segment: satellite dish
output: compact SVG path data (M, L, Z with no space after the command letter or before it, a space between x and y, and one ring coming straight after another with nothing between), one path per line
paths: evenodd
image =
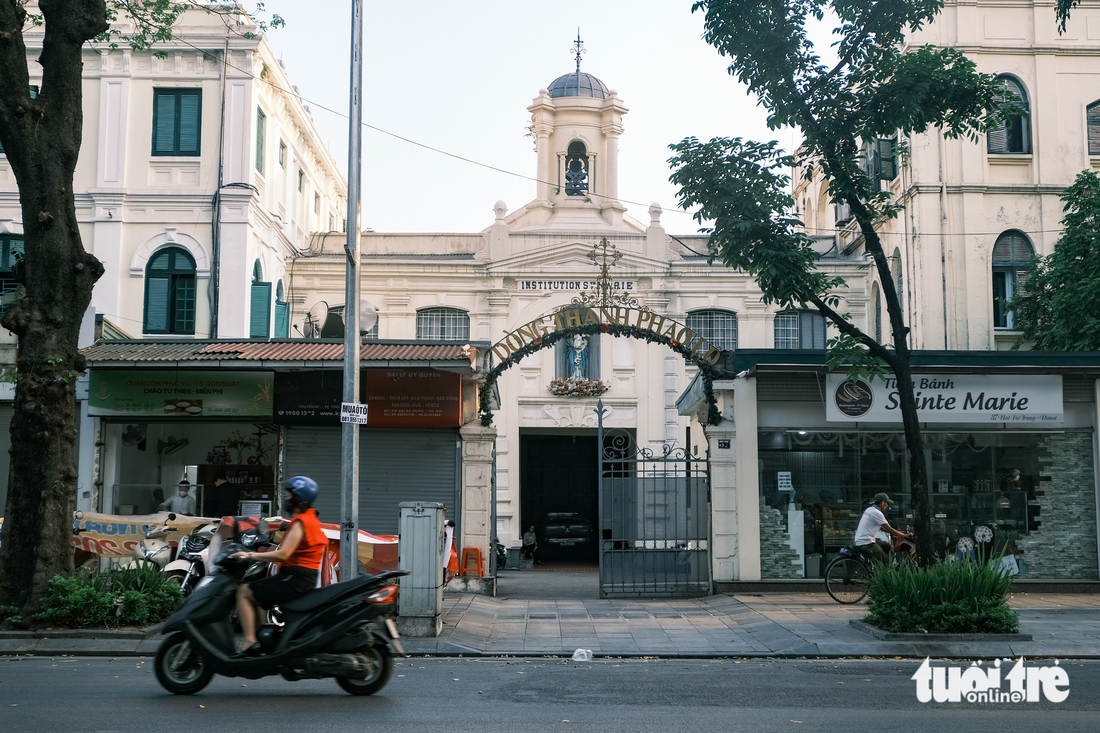
M378 321L378 314L377 310L373 304L366 300L361 300L360 305L360 318L359 329L361 334L369 332L374 328Z
M327 319L329 314L329 307L326 301L320 301L312 306L307 314L306 321L305 338L315 338L319 337Z

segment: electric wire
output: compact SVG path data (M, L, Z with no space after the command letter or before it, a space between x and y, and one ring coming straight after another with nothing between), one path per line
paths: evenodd
M479 167L524 180L554 186L558 184L480 161L421 142L362 121L363 127L414 146ZM253 71L225 61L225 65L243 73L249 78L263 83L274 89L297 99L305 106L310 105L346 120L350 116L333 108L304 96L293 89L287 89L256 75ZM935 238L985 236L998 236L1005 231L989 232L914 233L914 237ZM812 228L803 226L801 230L805 233L832 235L837 233L837 229ZM209 52L183 39L174 37L169 43L177 43L207 55ZM1025 234L1032 235L1054 233L1063 233L1063 229L1028 230L1014 229ZM615 198L620 202L648 209L649 204L622 198ZM676 207L661 211L694 216L693 212ZM906 232L879 232L879 237L906 237ZM684 248L700 256L711 256L695 251L678 238L672 237ZM610 199L607 195L590 192L586 196L599 198Z

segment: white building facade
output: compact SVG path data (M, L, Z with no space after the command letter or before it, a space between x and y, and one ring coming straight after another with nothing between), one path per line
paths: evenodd
M347 184L271 47L247 15L228 18L191 9L180 18L172 40L142 51L85 48L83 83L83 144L74 179L77 214L84 246L104 263L105 272L94 289L83 345L100 338L189 340L286 336L289 323L285 262L308 244L311 232L343 230ZM116 483L174 486L180 477L164 468L155 444L180 431L146 420L133 425L153 446L146 461L131 461L132 476L104 476L102 468L120 463L95 447L104 442L117 451L126 426L90 416L84 404L81 410L79 507L86 510L99 505L100 493ZM11 298L10 261L22 246L21 215L14 176L0 151L0 241L3 245L0 289ZM32 90L41 83L41 29L25 31ZM3 332L2 363L14 363L14 336ZM0 404L0 425L10 422L11 402ZM124 502L145 511L144 499ZM240 426L225 423L223 431L227 436ZM6 449L0 471L6 484Z

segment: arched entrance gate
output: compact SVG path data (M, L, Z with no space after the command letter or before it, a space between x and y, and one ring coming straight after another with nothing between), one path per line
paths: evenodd
M685 449L666 445L662 451L639 448L633 434L620 428L604 430L602 402L597 409L599 431L598 528L601 597L619 596L698 595L709 593L708 547L709 489L707 456L690 455ZM480 394L481 424L492 425L492 404L496 381L502 373L531 354L577 336L606 334L664 344L699 368L709 407L705 422L714 426L722 421L712 389L715 377L727 376L726 366L729 355L684 325L653 312L626 294L612 291L606 256L594 292L585 292L566 305L511 332L491 348L496 365L487 373ZM606 239L601 244L606 253Z

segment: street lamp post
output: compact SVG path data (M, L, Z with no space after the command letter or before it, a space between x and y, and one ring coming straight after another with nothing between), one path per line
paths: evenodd
M342 401L353 405L359 402L360 369L359 296L360 291L359 248L362 121L362 76L363 0L352 0L351 64L349 126L348 200L345 253L347 257L344 317L344 375ZM342 422L341 527L339 580L346 581L356 577L358 568L358 535L359 423L352 421Z

